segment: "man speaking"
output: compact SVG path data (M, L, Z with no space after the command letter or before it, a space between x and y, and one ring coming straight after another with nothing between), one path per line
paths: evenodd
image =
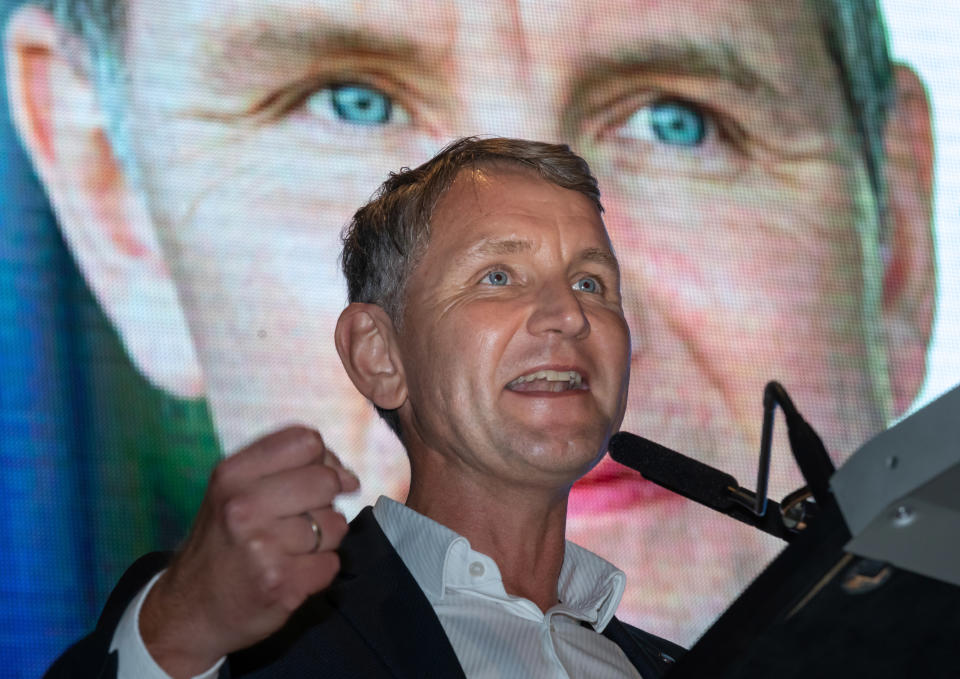
M891 65L875 0L729 0L725 2L606 0L346 3L338 0L233 0L228 4L172 0L51 0L19 7L6 26L9 100L24 141L79 268L141 374L168 397L205 397L219 446L198 435L143 436L139 416L181 427L163 404L134 407L138 391L118 388L100 401L82 390L104 384L112 364L97 357L68 363L72 380L45 380L20 369L27 386L51 384L52 404L111 403L88 423L123 439L122 455L91 434L75 436L72 416L30 415L63 429L70 447L51 447L72 487L96 488L97 505L79 520L35 492L33 513L17 509L14 522L27 535L39 519L66 545L104 534L94 550L76 548L83 578L61 571L56 580L75 589L153 545L144 526L165 525L173 535L185 531L220 449L229 453L293 420L316 428L363 480L363 490L338 505L351 517L381 494L404 499L409 473L397 440L357 392L335 354L332 333L345 298L336 261L341 227L392 167L420 164L453 138L481 133L567 143L587 160L604 188L605 224L620 259L625 315L632 329L630 399L622 426L742 478L755 474L763 385L773 377L785 384L838 463L907 409L922 384L935 294L930 216L932 144L924 87L908 67ZM604 461L572 490L566 534L622 567L630 576L619 615L645 628L690 644L782 545L696 505L636 484L636 476ZM48 577L38 565L73 553L51 538L24 540L22 572ZM802 483L786 454L773 456L771 496L780 497ZM30 584L14 594L26 610L49 593ZM59 629L38 612L32 624ZM34 458L17 447L14 460Z
M422 166L392 175L372 201L356 213L345 237L342 261L351 301L340 317L335 334L338 353L354 385L375 405L405 445L412 472L406 507L383 497L348 526L332 504L338 493L356 490L359 484L310 428L290 427L259 440L217 466L190 537L165 571L150 580L155 558L137 562L114 593L95 633L66 653L50 674L99 673L107 657L123 676L213 676L227 657L229 676L405 676L642 677L658 676L681 649L613 618L625 585L625 574L601 558L564 540L570 486L600 461L626 410L631 344L620 293L620 271L602 220L598 186L585 162L564 146L500 138L456 141Z

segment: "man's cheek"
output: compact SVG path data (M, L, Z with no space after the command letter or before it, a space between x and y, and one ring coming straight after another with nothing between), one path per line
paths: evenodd
M671 412L684 408L679 417L690 425L720 433L736 421L751 442L759 435L758 399L766 380L776 377L818 385L829 376L830 360L824 343L836 335L836 323L846 324L857 301L857 266L843 268L856 238L840 239L817 219L816 195L787 201L784 193L757 192L763 199L732 201L730 195L691 186L677 186L663 194L686 197L682 202L643 200L635 195L607 194L608 225L623 267L624 306L634 334L634 395L641 384L646 398L633 409L648 407L651 400L659 402L661 424L667 436L685 442L690 436L680 431Z
M608 227L625 269L625 304L658 302L666 310L676 310L677 322L723 333L733 329L750 333L762 331L762 320L784 314L788 307L801 316L821 314L827 306L858 288L860 263L856 227L851 223L849 205L825 223L823 205L833 192L816 191L817 186L803 187L804 191L790 191L769 183L726 191L696 182L662 181L657 200L650 193L618 191L608 195Z
M664 315L673 332L685 342L696 342L701 336L720 340L732 334L753 333L761 324L760 319L777 314L779 278L774 269L779 266L761 251L763 214L752 214L736 206L701 205L693 198L683 208L673 211L660 205L643 205L633 199L620 202L609 210L608 226L624 270L623 281L624 306L635 335L634 350L643 351L650 314Z

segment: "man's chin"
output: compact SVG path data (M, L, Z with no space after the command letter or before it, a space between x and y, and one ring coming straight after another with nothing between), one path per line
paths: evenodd
M605 452L602 448L605 440L605 432L586 431L581 427L559 426L547 431L540 429L528 429L527 435L515 437L513 447L519 454L523 454L533 463L546 469L554 469L569 476L569 482L572 483L587 475L601 460Z

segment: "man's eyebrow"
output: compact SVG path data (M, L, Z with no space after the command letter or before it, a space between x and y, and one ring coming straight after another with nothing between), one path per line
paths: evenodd
M259 24L233 31L228 37L219 56L226 60L237 54L249 54L251 50L270 52L283 52L296 51L322 53L339 52L385 55L405 61L421 60L432 52L435 56L439 51L428 41L415 40L402 35L380 33L368 29L362 30L349 26L324 23L301 25L267 25Z
M519 239L492 239L481 241L467 250L462 257L458 258L459 262L487 257L516 254L531 251L535 247L531 241ZM609 249L597 247L590 247L577 253L576 262L592 262L608 268L619 273L620 269L618 260Z
M483 240L470 248L465 254L465 259L493 256L515 254L529 251L533 249L533 243L527 240L515 239L491 239L487 240Z
M739 50L733 45L725 41L704 41L680 40L667 42L652 40L613 50L613 54L607 54L589 59L580 79L582 89L613 76L627 73L708 78L726 81L747 93L768 96L782 94L782 88L770 77L746 61Z
M580 252L578 257L578 261L593 262L611 269L619 274L620 269L618 260L610 250L603 248L588 248Z
M331 78L348 83L354 78L363 85L370 71L389 74L401 70L409 76L403 83L425 97L435 99L444 95L442 64L449 55L449 47L434 37L375 28L360 28L346 18L326 21L285 21L282 13L277 20L269 22L248 21L228 28L205 42L206 48L198 66L207 76L213 89L224 88L229 94L238 89L238 79L253 91L263 94L238 113L203 112L213 118L273 114L294 102L308 89L331 84L325 81ZM286 87L278 87L277 73L281 78Z

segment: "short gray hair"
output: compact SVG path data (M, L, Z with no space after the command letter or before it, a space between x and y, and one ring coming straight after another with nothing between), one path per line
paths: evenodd
M586 196L602 214L603 209L597 182L587 163L566 145L516 139L467 137L449 144L431 159L414 169L404 168L390 175L367 204L358 209L343 233L342 269L347 281L349 301L376 304L385 310L398 330L402 332L407 280L424 253L430 237L432 214L439 200L463 170L526 171L563 188L577 191ZM380 414L397 434L401 433L399 420L395 412L377 408Z

